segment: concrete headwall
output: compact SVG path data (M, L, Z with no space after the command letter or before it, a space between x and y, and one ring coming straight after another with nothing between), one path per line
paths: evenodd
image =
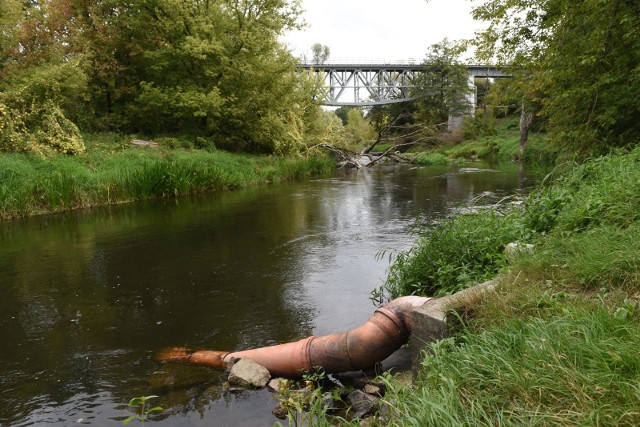
M426 303L412 312L412 334L410 339L410 343L412 356L412 370L415 376L419 368L421 360L421 353L427 343L433 342L448 336L450 332L450 327L447 322L447 314L452 310L472 303L481 295L485 292L491 291L498 285L499 279L493 279L493 280L480 284L445 297L431 300Z

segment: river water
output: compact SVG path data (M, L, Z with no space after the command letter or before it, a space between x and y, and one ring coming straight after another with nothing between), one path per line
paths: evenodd
M341 172L322 178L173 200L164 200L45 216L0 224L0 426L116 426L131 413L126 404L133 397L156 393L165 411L148 425L167 426L269 426L278 420L270 414L277 401L266 391L234 393L223 391L218 373L207 369L183 366L160 366L152 356L167 345L222 350L242 350L350 329L363 323L375 309L369 298L371 289L381 285L390 261L380 253L392 253L410 246L414 238L410 231L419 214L426 223L448 215L475 199L487 204L515 193L523 194L542 177L540 170L524 170L515 164L497 167L476 163L462 166L438 167L379 166L368 170Z

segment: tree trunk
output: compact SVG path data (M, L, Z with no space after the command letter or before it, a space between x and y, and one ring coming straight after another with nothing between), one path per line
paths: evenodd
M524 152L528 139L529 130L532 122L533 116L533 111L526 112L524 100L522 103L520 122L520 131L519 152L519 156L518 160L522 161Z

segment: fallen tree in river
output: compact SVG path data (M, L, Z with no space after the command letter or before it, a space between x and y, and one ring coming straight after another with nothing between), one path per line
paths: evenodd
M402 154L412 146L438 141L438 137L446 127L446 123L429 126L422 125L402 126L395 125L404 115L400 115L390 124L382 128L378 133L377 139L368 147L358 152L347 148L334 146L326 143L322 143L309 147L309 150L322 149L330 151L338 160L342 167L351 167L355 168L370 167L383 161L392 161L398 163L412 163L412 158ZM382 143L392 145L378 152L373 150ZM401 132L395 134L392 132Z

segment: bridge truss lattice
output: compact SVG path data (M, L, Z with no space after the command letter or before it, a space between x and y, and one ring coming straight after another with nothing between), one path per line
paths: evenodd
M385 64L319 64L304 63L299 65L299 68L315 73L317 78L324 89L324 95L323 104L329 106L366 106L383 105L404 102L414 99L411 92L416 85L417 75L423 71L423 66L419 64L407 64L401 63ZM497 68L489 66L469 65L468 70L471 85L474 77L502 78L511 76Z

